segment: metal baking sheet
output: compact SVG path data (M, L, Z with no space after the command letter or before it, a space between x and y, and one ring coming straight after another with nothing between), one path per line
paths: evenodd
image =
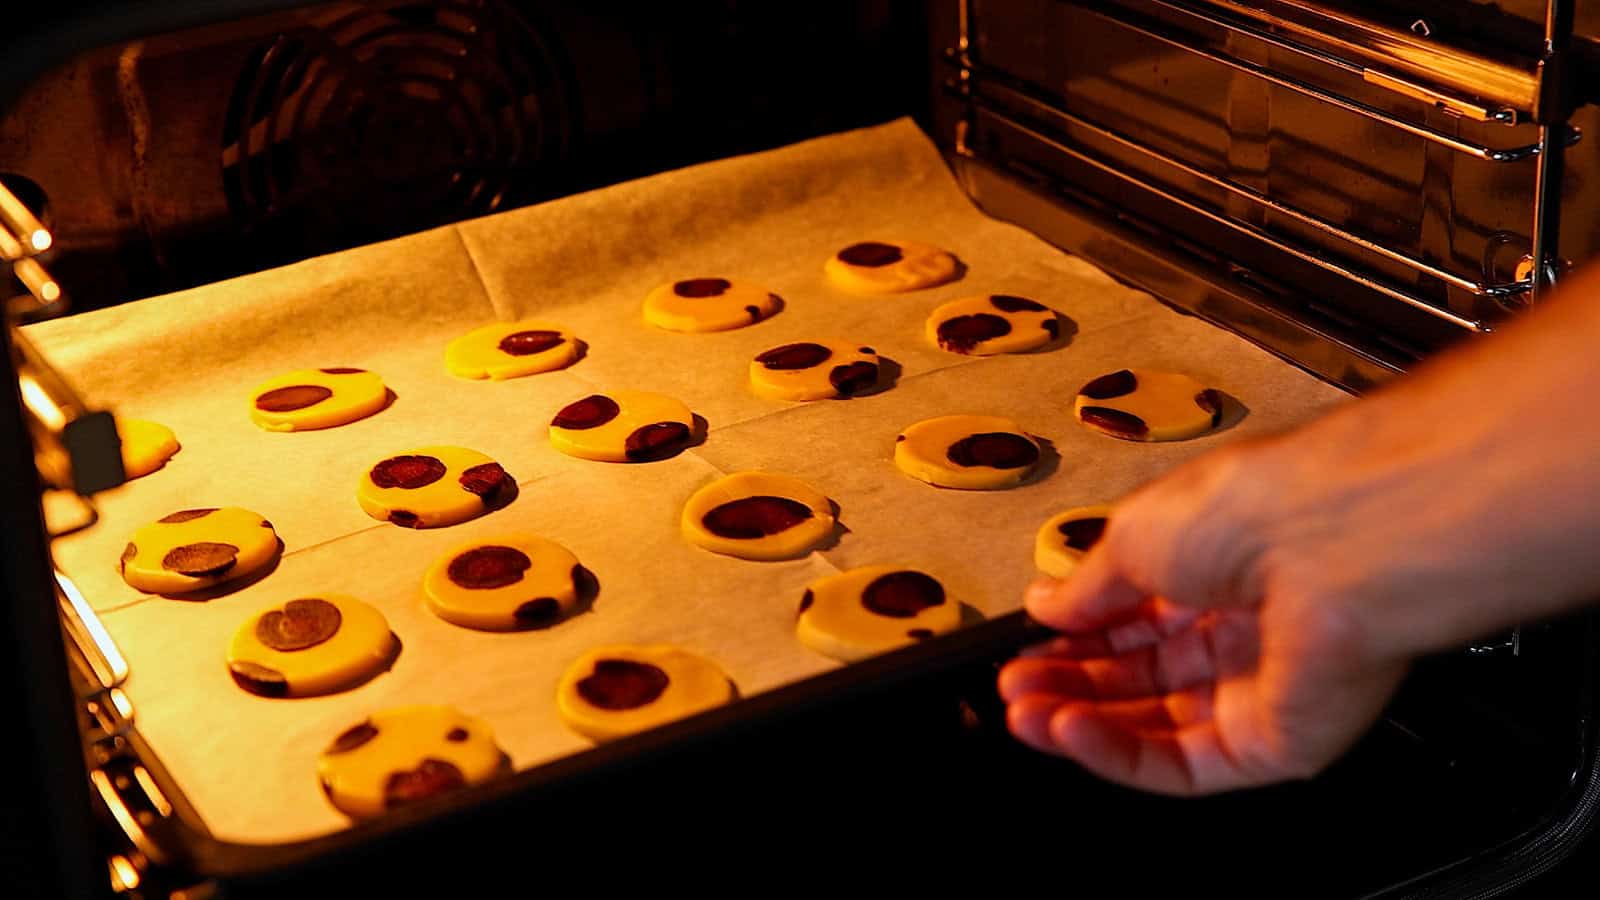
M713 657L747 697L835 667L793 638L794 609L807 582L840 569L878 562L920 567L943 579L953 596L988 617L1019 608L1037 525L1065 507L1111 500L1181 461L1236 438L1284 429L1340 402L1346 395L1224 331L1170 309L1021 230L983 216L957 188L935 147L908 120L724 160L183 292L30 327L31 336L95 403L172 426L184 448L164 469L101 496L99 524L54 543L57 562L90 599L129 661L136 721L217 839L254 845L315 837L346 826L316 786L316 755L334 735L378 708L409 703L451 703L488 721L519 769L588 747L558 722L552 697L561 671L579 654L601 643L670 641ZM345 694L298 700L262 700L236 688L223 665L229 635L256 610L320 592L354 593L381 608L404 645L392 670ZM436 619L422 605L420 577L431 560L468 537L528 530L567 544L601 582L593 608L550 630L510 634L473 633ZM120 581L115 561L132 530L177 508L244 505L273 521L287 548L268 576L207 602L145 597ZM839 503L845 532L835 545L802 560L763 564L721 557L688 546L678 534L678 509L693 490L723 474L757 467L805 478ZM375 460L425 444L459 444L491 454L520 481L520 497L508 507L461 526L419 533L372 521L355 504L355 483ZM899 474L890 461L896 432L923 417L963 412L1009 415L1054 448L1045 476L1009 492L940 491ZM1075 389L1094 376L1127 366L1184 370L1234 396L1247 412L1216 434L1179 444L1122 443L1081 429L1069 414ZM710 423L707 441L669 461L629 466L570 459L549 448L543 430L557 408L596 389L658 390L681 398ZM748 391L745 368L756 353L784 342L839 335L873 346L897 365L894 387L871 397L806 404L766 402ZM282 370L353 365L379 372L398 396L390 408L357 424L313 433L271 434L248 420L250 387ZM946 354L922 337L926 314L949 298L1000 292L1037 298L1071 319L1071 339L1048 352L982 359ZM444 343L488 320L538 316L573 329L590 347L569 370L499 383L463 382L443 370ZM785 299L782 313L748 328L707 335L666 334L641 321L642 296L660 282L714 274L762 282ZM822 262L844 244L879 237L921 239L953 250L966 266L960 281L925 292L868 298L840 294L823 279Z

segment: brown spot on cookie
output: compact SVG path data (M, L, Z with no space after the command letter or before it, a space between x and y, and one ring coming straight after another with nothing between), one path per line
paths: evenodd
M256 409L268 412L290 412L310 407L332 396L332 389L319 385L294 385L268 391L258 396L255 400Z
M722 278L696 278L676 282L673 287L674 293L681 297L688 298L705 298L719 296L731 288L731 282Z
M525 356L540 353L562 344L565 340L559 332L547 330L525 330L509 334L500 340L498 347L501 351L513 356Z
M585 701L598 708L615 711L641 707L659 698L666 689L670 680L665 671L652 664L622 659L601 659L596 662L592 673L579 681L576 687L579 694Z
M763 495L742 498L719 505L702 516L702 523L712 534L731 539L755 539L780 533L812 518L815 514L809 507L791 498Z
M1148 426L1142 418L1124 411L1098 406L1086 406L1081 409L1079 414L1082 421L1114 435L1131 439L1142 439L1148 435Z
M195 542L173 548L164 555L161 564L163 569L191 577L200 578L216 577L225 574L236 564L239 548L232 544L217 542Z
M934 637L934 632L929 629L922 629L912 629L907 631L907 636L917 640L926 640Z
M217 511L217 508L198 508L182 510L167 515L158 520L161 523L172 524L190 521L198 519Z
M325 752L329 754L339 754L349 752L360 747L375 738L379 733L378 729L368 720L357 724L347 729L335 738Z
M469 736L468 730L460 727L454 727L446 735L446 740L451 742L458 743L465 742Z
M286 678L281 672L266 666L246 661L236 661L229 664L230 676L239 687L248 692L265 697L280 698L288 696L288 683Z
M512 616L519 625L528 626L537 626L547 624L556 620L560 613L560 605L556 599L549 597L542 597L518 605Z
M510 480L508 473L497 463L491 462L473 466L463 471L458 480L463 489L477 495L487 503L499 495L507 486Z
M416 489L436 482L446 474L448 468L440 459L426 455L401 455L381 461L370 470L369 477L378 488Z
M760 308L754 305L745 305L745 310L751 318L752 322L759 321L762 315L762 312Z
M959 353L970 353L979 343L1011 333L1011 323L1003 317L987 313L980 313L953 317L940 323L937 328L939 346L949 351Z
M850 265L875 268L889 265L899 261L904 257L899 247L879 242L860 242L849 246L838 252L837 256L842 261Z
M385 808L392 809L402 805L464 787L467 781L461 771L451 763L431 757L423 760L415 769L408 771L398 771L390 774L385 783L384 796Z
M1053 317L1042 322L1043 329L1047 331L1052 340L1059 339L1061 332L1061 324L1059 319Z
M864 607L879 615L894 618L911 618L926 609L942 605L945 600L944 590L938 581L926 574L909 570L886 574L874 580L863 591L861 601Z
M1138 387L1137 377L1130 371L1125 369L1098 377L1086 384L1080 389L1079 394L1090 399L1101 400L1124 396L1133 393Z
M1215 389L1208 388L1199 392L1194 398L1197 405L1204 411L1210 413L1212 427L1216 427L1221 422L1223 407L1223 401L1221 393Z
M691 432L688 426L679 422L665 422L643 426L629 435L625 442L625 455L628 460L636 462L659 460L670 456L689 444Z
M134 543L130 542L126 544L119 560L119 572L125 572L126 565L134 559L137 555L138 549Z
M857 349L859 353L869 354L876 355L876 351L871 347L864 346Z
M1067 547L1082 552L1088 550L1102 538L1107 521L1105 517L1091 517L1066 521L1058 526L1058 530L1063 536Z
M558 412L552 421L552 426L569 430L586 430L601 426L615 418L620 412L620 408L616 401L603 395L596 394L571 403Z
M783 345L766 351L756 357L756 361L769 370L782 371L800 370L814 367L829 359L832 355L832 351L824 345L810 342L800 342Z
M420 527L420 517L417 513L406 510L397 509L389 512L388 521L401 527L412 528L416 528Z
M289 601L281 611L273 610L264 614L256 621L255 636L265 647L284 652L299 651L321 644L336 634L342 622L342 615L337 606L319 598L304 598Z
M808 589L804 593L798 609L797 615L802 614L808 610L813 605L815 600L813 591Z
M992 295L989 300L994 307L1004 312L1013 313L1024 311L1035 312L1044 312L1047 308L1043 305L1029 299L1008 295Z
M879 375L879 366L875 363L859 361L852 363L834 367L829 375L829 381L841 397L847 397L871 388L877 383Z
M1038 446L1023 436L1007 432L990 432L970 435L950 445L946 452L947 459L954 464L965 467L984 466L1002 469L1022 468L1035 464L1039 458Z
M490 545L474 548L456 556L447 566L446 573L450 581L462 587L472 589L492 589L506 586L521 581L525 572L531 565L531 561L525 553L515 548L498 545Z
M349 374L358 374L365 373L367 370L359 368L349 367L334 367L332 368L321 368L320 371L326 374L342 375Z

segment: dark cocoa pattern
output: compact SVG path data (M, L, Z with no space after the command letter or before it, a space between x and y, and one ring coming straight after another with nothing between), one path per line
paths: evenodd
M370 480L379 488L417 489L436 482L446 474L448 468L440 459L426 455L400 455L382 461L374 466L369 473Z
M845 263L856 266L874 268L885 266L898 262L904 257L899 247L879 242L860 242L849 246L838 252L837 257Z
M664 693L670 681L666 672L655 665L631 660L615 659L601 659L596 662L592 673L577 683L577 692L587 703L602 709L616 711L638 708L656 700Z
M891 573L878 577L863 590L861 600L863 606L873 613L890 618L911 618L926 609L938 606L945 602L944 590L938 581L925 573L907 570Z
M1031 441L1020 435L1008 432L990 432L970 435L947 447L946 457L950 462L963 467L983 466L1004 469L1022 468L1034 465L1039 459L1039 448Z
M237 561L238 546L220 542L195 542L173 548L164 555L161 564L163 569L194 578L205 578L221 576L233 568Z
M268 391L255 398L255 407L261 411L278 413L296 411L313 406L331 397L333 393L331 389L318 385L292 385Z
M595 394L571 403L558 412L550 424L554 427L570 430L586 430L598 427L616 418L620 413L620 408L616 401L604 395Z

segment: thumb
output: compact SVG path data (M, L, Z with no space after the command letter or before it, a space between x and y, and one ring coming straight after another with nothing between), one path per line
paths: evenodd
M1035 620L1067 633L1096 631L1135 617L1147 595L1128 580L1120 570L1110 547L1103 542L1089 552L1067 579L1040 578L1030 585L1025 596L1025 609Z

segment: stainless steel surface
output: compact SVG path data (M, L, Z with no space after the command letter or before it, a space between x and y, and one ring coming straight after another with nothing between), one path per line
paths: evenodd
M1570 91L1568 82L1575 0L1547 0L1539 101L1541 109L1540 156L1536 164L1534 213L1531 228L1533 293L1531 300L1536 303L1553 290L1559 267L1558 245L1561 211L1560 195L1564 172L1564 148L1560 139L1561 123L1565 121Z

